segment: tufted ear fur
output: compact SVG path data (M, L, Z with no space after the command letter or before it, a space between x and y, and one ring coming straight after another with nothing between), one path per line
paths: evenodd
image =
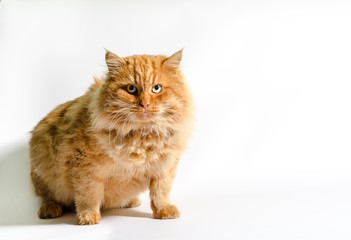
M124 63L125 65L125 60L117 55L113 53L106 49L105 59L109 72L115 73L120 71L119 70L123 67Z
M182 58L182 53L183 49L180 50L164 60L162 64L165 68L171 69L175 70L178 69Z

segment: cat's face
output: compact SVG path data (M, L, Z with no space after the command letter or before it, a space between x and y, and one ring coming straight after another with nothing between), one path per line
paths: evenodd
M107 79L102 88L99 99L101 108L106 118L113 127L122 124L176 124L180 121L187 106L189 95L181 74L178 68L181 60L182 50L169 57L158 55L157 56L143 55L121 58L107 50L106 57L106 61L109 71Z

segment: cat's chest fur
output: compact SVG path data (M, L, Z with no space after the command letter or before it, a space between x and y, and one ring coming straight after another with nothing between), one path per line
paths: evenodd
M115 176L116 175L123 176L127 179L130 178L134 178L138 176L148 176L153 177L161 174L176 160L172 155L172 150L174 146L174 136L172 132L161 133L159 132L136 130L138 131L131 131L129 134L122 137L109 132L108 136L100 137L99 141L105 150L105 152L112 160L109 164L108 168L110 169L109 175Z

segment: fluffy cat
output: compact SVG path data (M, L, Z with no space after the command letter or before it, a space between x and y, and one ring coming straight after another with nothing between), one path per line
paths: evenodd
M131 207L140 205L139 194L149 188L153 216L158 219L168 219L177 218L180 214L176 206L171 203L169 196L180 155L184 150L190 134L192 118L192 98L179 68L182 56L182 49L169 57L161 55L136 55L122 58L107 50L105 56L108 72L104 79L95 79L95 82L83 96L60 105L39 122L32 132L30 143L31 177L36 195L43 198L38 214L40 218L53 218L61 216L63 207L75 207L77 214L77 224L98 224L101 218L100 209Z

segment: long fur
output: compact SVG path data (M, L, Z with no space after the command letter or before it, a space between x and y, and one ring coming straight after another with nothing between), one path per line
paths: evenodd
M179 217L179 210L170 202L169 195L179 159L186 146L190 134L192 118L192 99L179 68L182 50L169 57L158 55L138 55L122 58L107 50L106 57L108 72L105 78L97 80L83 96L60 105L51 112L34 128L30 142L31 178L36 194L42 197L43 201L38 213L42 219L61 216L63 206L75 207L77 212L77 223L82 224L95 224L100 222L100 209L104 209L136 206L140 204L138 196L142 191L150 189L151 206L155 218L165 219ZM137 87L137 94L131 94L126 91L126 87L131 84ZM153 93L152 89L157 83L163 87L161 93ZM142 106L149 103L147 110Z

